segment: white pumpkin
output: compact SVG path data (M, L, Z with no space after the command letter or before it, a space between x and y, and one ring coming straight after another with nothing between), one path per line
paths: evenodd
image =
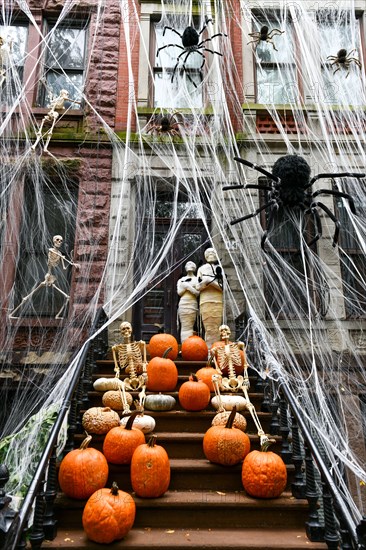
M153 431L155 427L155 421L153 417L149 415L143 414L141 414L136 416L133 423L133 427L136 428L140 429L143 433L147 434ZM129 416L128 416L121 418L120 424L124 426L126 425L129 418Z
M144 404L145 409L153 411L167 411L171 410L175 406L176 402L175 398L173 396L160 393L156 394L151 394L147 395Z
M123 387L123 382L119 379L116 377L112 377L114 378L100 378L95 381L93 385L94 389L97 391L101 391L103 392L111 390L117 390L122 387Z
M244 397L237 395L230 394L226 395L221 393L220 397L222 405L226 411L231 411L235 405L237 410L238 411L246 409L246 401ZM214 396L211 400L211 404L217 411L220 407L219 396Z

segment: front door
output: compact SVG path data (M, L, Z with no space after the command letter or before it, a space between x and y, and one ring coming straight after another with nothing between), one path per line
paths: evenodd
M177 291L177 281L184 273L184 266L189 260L194 262L198 267L202 262L204 249L210 246L208 236L201 218L187 218L181 225L170 251L160 268L161 273L170 273L158 284L153 286L139 301L134 308L133 317L134 337L149 342L151 336L160 331L172 334L178 338L177 321L177 310L179 298ZM171 221L169 217L155 217L155 241L156 254L160 250L170 227ZM164 201L165 208L168 201ZM171 266L179 266L175 268Z

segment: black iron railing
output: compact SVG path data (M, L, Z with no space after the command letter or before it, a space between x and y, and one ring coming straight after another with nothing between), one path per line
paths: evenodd
M65 452L73 448L74 435L78 427L77 424L80 408L87 398L87 391L91 383L93 366L96 359L103 358L107 350L107 342L104 331L99 330L107 321L104 310L99 308L89 333L91 337L96 334L95 338L90 338L81 349L80 356L75 358L76 362L72 379L50 434L36 471L23 502L19 512L15 512L9 508L10 498L6 496L5 488L9 475L6 465L0 465L0 550L19 550L26 547L25 536L29 539L34 550L41 548L44 539L52 540L56 537L57 529L53 509L53 505L57 492L56 455L57 440L67 414L68 414L68 437ZM28 521L34 505L34 514L31 530L28 526Z

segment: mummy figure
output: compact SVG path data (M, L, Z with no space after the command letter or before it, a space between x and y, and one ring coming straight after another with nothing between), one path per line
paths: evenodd
M67 268L67 264L73 266L77 269L81 269L79 265L69 260L59 251L63 243L63 237L59 235L55 235L53 238L53 247L49 248L47 264L48 269L43 281L26 296L22 298L21 302L10 314L10 318L19 318L14 314L42 288L47 287L51 287L65 298L64 302L61 308L55 316L56 319L63 319L62 315L68 304L70 296L62 290L56 285L56 278L53 272L60 264L65 271Z

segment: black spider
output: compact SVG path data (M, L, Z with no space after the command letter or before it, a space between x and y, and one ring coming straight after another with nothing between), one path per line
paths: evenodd
M335 224L335 231L333 239L334 248L338 241L340 226L340 222L324 203L313 200L319 195L324 193L348 199L351 210L356 215L354 203L351 195L336 190L320 189L311 193L311 187L316 180L323 178L337 178L342 177L365 178L365 173L322 173L310 179L311 168L304 158L296 155L286 155L278 159L274 164L272 173L250 162L238 157L234 157L234 160L249 167L253 168L271 180L267 185L251 184L243 185L225 186L222 190L237 189L258 189L268 191L268 202L252 213L229 222L233 225L255 216L265 209L268 214L267 230L263 234L261 241L261 246L263 250L268 233L272 226L276 214L280 208L287 209L298 209L313 217L316 235L308 244L312 246L322 235L322 227L318 209L321 208Z
M210 41L217 36L228 36L223 33L218 33L207 39L200 41L200 36L204 31L212 20L206 17L204 26L202 28L199 32L192 26L187 26L181 35L177 30L169 26L165 26L163 32L163 36L165 35L165 31L168 29L177 34L182 40L182 46L175 44L168 44L161 47L157 50L157 57L161 50L170 47L176 47L183 50L181 54L177 57L177 62L172 72L171 82L173 82L176 70L179 64L181 57L186 54L183 61L183 69L186 73L188 78L197 89L197 86L190 76L189 72L186 71L186 67L185 65L190 54L197 53L203 57L203 60L199 72L201 73L206 60L204 54L201 52L205 51L222 56L222 53L204 47L204 44Z
M268 26L264 25L260 29L260 31L250 33L248 35L254 39L247 43L248 45L255 42L255 49L257 48L258 44L262 41L272 44L274 51L278 51L272 39L275 35L279 35L284 33L286 31L282 31L279 29L272 29L270 32Z

